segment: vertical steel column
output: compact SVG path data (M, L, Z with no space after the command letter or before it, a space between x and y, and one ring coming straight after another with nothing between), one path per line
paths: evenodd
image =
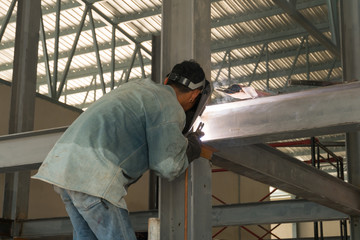
M349 183L350 183L356 186L360 187L360 133L358 132L350 132L346 134L346 147L347 155L348 173ZM360 218L358 217L351 216L350 219L350 235L351 240L360 240Z
M171 182L161 178L160 187L160 203L161 239L166 240L182 240L186 239L207 240L211 238L211 169L208 160L202 159L197 159L191 165L188 170L188 174L184 174L178 178ZM162 75L165 76L175 64L184 60L193 59L200 63L203 68L208 79L210 79L210 69L211 65L210 60L211 55L210 48L210 0L164 0L162 11L162 37L161 41L162 47ZM185 176L187 175L188 187L185 191ZM189 203L185 208L185 202ZM189 197L185 200L186 195Z
M315 137L311 137L311 162L313 167L316 167L316 156L315 141ZM319 239L318 232L318 223L316 220L313 225L314 227L314 240L318 240Z
M152 66L151 73L151 78L154 82L159 83L161 83L163 80L163 76L161 76L161 36L159 35L153 35L152 38L152 57L151 62Z
M9 133L23 132L33 130L36 84L38 49L40 23L41 5L41 0L35 0L31 1L23 0L19 0L18 5L16 25L16 33L14 59L14 64L12 85L11 108L10 112ZM6 174L5 179L4 201L3 208L3 217L9 219L27 219L29 187L30 183L30 172L18 172Z
M360 79L360 67L359 69L360 58L360 1L340 1L341 15L341 51L343 71L343 76L344 80L349 81L353 79ZM347 158L349 182L360 187L360 132L351 132L346 135L347 153ZM352 240L360 240L360 217L350 217L350 232Z
M151 78L154 82L158 83L162 82L161 77L160 71L161 51L161 36L159 35L153 35L152 38L152 45L151 74ZM157 175L151 169L149 177L149 209L158 209L158 205L159 183L159 179Z

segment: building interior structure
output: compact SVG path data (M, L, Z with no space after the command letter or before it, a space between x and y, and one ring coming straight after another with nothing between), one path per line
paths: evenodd
M127 197L132 223L139 239L148 239L148 218L160 218L160 239L197 239L238 240L269 239L343 239L360 240L360 148L358 95L360 72L360 3L356 1L328 0L103 0L54 0L10 1L0 0L0 11L0 202L0 239L72 239L72 227L59 197L49 185L30 179L56 141L70 124L92 103L105 94L127 82L148 77L159 84L175 63L187 59L195 59L202 65L214 90L210 102L199 120L204 123L204 143L216 149L210 162L206 159L189 167L189 187L184 189L185 175L171 182L158 178L148 171L129 192ZM242 98L228 91L233 86L253 89L258 95Z

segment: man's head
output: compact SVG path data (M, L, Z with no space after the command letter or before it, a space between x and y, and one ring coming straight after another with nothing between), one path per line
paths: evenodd
M184 61L181 63L174 66L171 72L167 76L164 83L173 87L176 93L179 102L184 109L186 111L192 108L195 103L197 98L205 86L205 75L203 70L199 64L193 60L188 61Z

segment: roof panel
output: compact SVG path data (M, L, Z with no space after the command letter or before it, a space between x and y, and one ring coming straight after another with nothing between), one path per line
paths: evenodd
M211 59L213 69L211 74L213 79L219 74L219 80L227 80L229 73L233 81L249 81L256 72L253 85L263 89L266 84L266 72L266 48L269 55L270 87L282 88L291 69L302 39L302 35L283 37L288 32L299 28L297 24L271 1L231 0L213 1L211 7L211 15L213 27L211 31L211 40L213 45L220 43L225 47L219 52L213 52ZM148 1L142 0L123 1L119 0L109 0L107 1L95 1L94 6L113 21L120 21L119 26L129 34L136 39L148 39L141 44L147 49L151 51L151 43L148 36L154 33L159 34L161 27L161 1L157 0ZM59 77L63 76L63 71L68 60L80 22L86 5L81 1L69 1L61 1L62 9L60 19L59 60L58 65ZM92 68L92 74L96 73L97 63L92 34L88 16L87 16L70 68L68 79L84 79L83 84L69 84L68 89L86 86L89 82L86 69ZM101 62L105 70L104 75L105 82L110 79L109 68L111 61L111 48L112 26L95 11L93 11L95 26L96 37L100 51ZM42 0L44 26L46 33L49 64L53 74L55 36L56 0ZM324 0L298 0L297 4L300 12L314 24L322 24L327 22L327 8ZM11 19L1 43L5 47L0 49L1 60L0 65L0 76L9 76L10 69L6 69L12 64L12 49L9 45L13 43L15 32L15 22ZM135 44L116 29L116 42L117 46L115 50L116 68L128 66L134 53ZM310 64L328 64L333 62L333 56L314 39L310 35L308 39ZM295 66L297 68L303 68L306 64L306 42L305 40ZM39 84L45 84L44 76L45 70L43 60L42 45L39 49L40 62L39 73ZM322 70L314 66L314 72L310 76L317 80L322 80L329 70ZM135 78L142 76L137 57L134 69L130 76ZM0 0L0 18L6 14L6 8L10 3L5 0ZM336 66L331 73L331 78L339 78L341 70ZM142 54L145 59L151 59L150 55L142 50ZM146 74L151 73L149 62L145 67ZM117 69L116 76L120 76L124 69ZM260 56L264 42L269 43ZM304 76L303 72L297 72L294 76ZM261 38L265 39L272 34L269 40L261 42ZM230 53L223 63L226 51ZM330 31L325 31L326 36L330 37ZM256 71L255 67L260 58Z

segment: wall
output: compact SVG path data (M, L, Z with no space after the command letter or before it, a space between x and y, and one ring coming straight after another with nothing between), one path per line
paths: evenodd
M228 171L222 172L214 172L212 175L212 193L214 197L213 200L213 205L232 204L253 202L257 202L269 193L269 186L266 185L253 180ZM266 234L266 231L270 229L270 225L262 225L261 227L257 226L245 226L241 227L233 226L225 229L213 239L230 240L241 240L239 239L254 240L259 238L256 235L261 237ZM218 227L213 229L213 236L223 229ZM270 239L270 235L267 235L262 239ZM268 202L268 198L264 200ZM218 169L216 166L214 169Z
M73 107L68 106L64 104L58 103L48 97L37 95L35 102L35 109L34 130L53 128L70 125L81 113L82 111ZM31 180L30 186L29 207L29 218L42 218L49 217L66 216L66 212L60 199L56 193L55 193L50 185L36 180ZM6 135L8 131L10 107L11 93L11 87L9 83L1 80L0 83L0 110L1 114L0 121L0 135ZM0 194L1 206L2 206L3 196L4 174L0 174ZM32 171L33 176L37 171ZM0 212L2 215L2 207L0 208Z

